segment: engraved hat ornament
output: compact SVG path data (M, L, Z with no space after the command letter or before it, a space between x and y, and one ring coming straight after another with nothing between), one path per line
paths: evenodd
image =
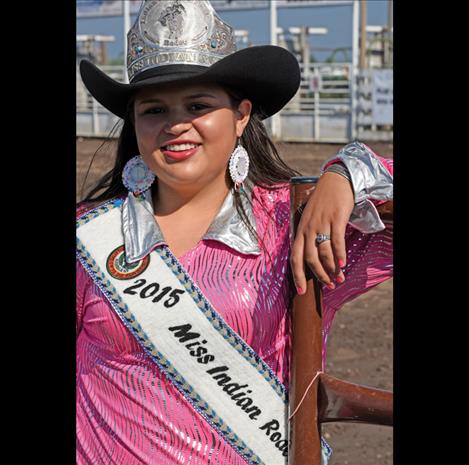
M221 19L208 0L144 0L141 5L136 21L127 34L127 69L129 84L120 83L111 78L90 61L82 60L80 64L80 73L85 86L97 101L117 116L125 118L130 97L137 91L145 87L174 82L211 82L228 85L242 91L253 103L253 111L257 111L263 119L275 114L294 96L300 86L300 69L297 59L285 48L270 45L250 47L237 51L233 28Z

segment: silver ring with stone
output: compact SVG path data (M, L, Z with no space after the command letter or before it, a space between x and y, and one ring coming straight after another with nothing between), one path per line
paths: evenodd
M323 242L330 240L330 235L325 234L321 233L318 233L316 237L316 244L320 244Z

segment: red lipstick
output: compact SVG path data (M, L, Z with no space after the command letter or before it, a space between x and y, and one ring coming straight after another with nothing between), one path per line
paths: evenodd
M199 146L192 149L185 150L181 151L176 151L166 150L162 148L161 150L162 152L165 156L174 160L183 160L189 158L194 155L195 155L197 151L200 147L200 144Z

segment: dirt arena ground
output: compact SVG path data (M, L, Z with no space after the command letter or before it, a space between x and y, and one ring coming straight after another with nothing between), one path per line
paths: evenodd
M393 280L391 279L366 294L345 305L336 316L328 344L327 372L344 380L388 390L393 390L393 323L392 319L393 287ZM393 461L393 428L379 426L341 423L324 424L322 432L333 449L333 454L329 465L391 465ZM321 164L341 148L343 144L305 144L277 143L279 152L287 163L305 175L318 175ZM77 200L81 199L80 191L86 171L93 155L103 141L98 139L81 139L77 140ZM85 193L99 176L112 166L114 144L107 144L96 155L85 188ZM376 153L388 158L393 158L393 143L367 142Z

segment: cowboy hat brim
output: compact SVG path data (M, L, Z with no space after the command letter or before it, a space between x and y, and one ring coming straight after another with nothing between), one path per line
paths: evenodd
M158 66L139 73L130 84L121 83L111 78L88 60L81 60L80 65L80 74L85 85L94 98L102 105L120 118L126 117L129 99L137 91L145 87L172 82L214 82L234 87L244 92L246 98L251 100L264 119L276 113L288 103L298 90L301 78L299 63L292 53L282 47L267 45L249 47L226 56L209 67L185 64Z

